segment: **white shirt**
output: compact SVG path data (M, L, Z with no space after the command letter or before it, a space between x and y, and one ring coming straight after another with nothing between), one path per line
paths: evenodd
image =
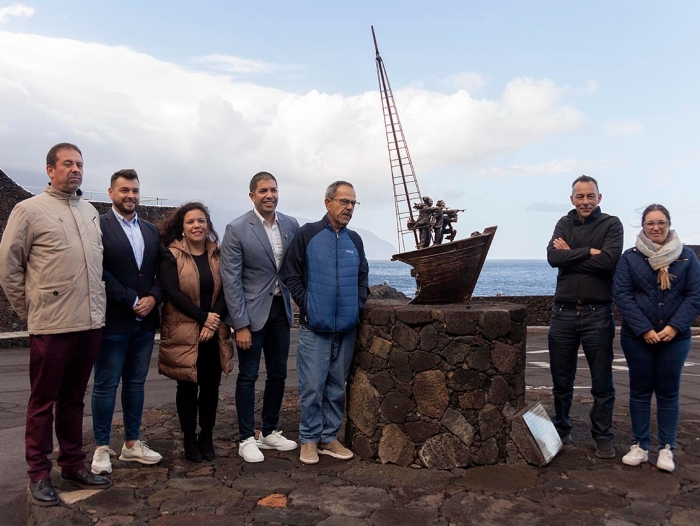
M277 218L275 212L275 219L271 225L254 207L253 211L261 222L264 228L273 251L277 269L279 270L282 261L283 253L283 249L282 238ZM274 294L279 296L281 293L281 289L279 283L279 279L276 282Z
M131 221L126 220L113 206L113 211L127 238L132 248L139 270L143 261L144 247L143 235L138 224L138 215L135 213Z

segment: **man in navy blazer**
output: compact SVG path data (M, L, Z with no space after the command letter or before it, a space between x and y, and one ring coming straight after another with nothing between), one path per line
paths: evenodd
M240 440L238 453L246 462L261 462L265 458L259 449L273 449L284 451L296 449L296 442L286 439L278 429L279 418L285 387L292 320L291 295L279 278L278 273L283 257L299 226L297 220L292 217L276 212L278 197L277 180L269 172L259 172L251 178L249 196L255 208L227 225L221 248L221 277L228 310L228 324L232 326L238 351L239 367L235 395L238 418ZM255 437L255 386L263 350L266 364L266 376L262 412L262 431L259 441Z
M104 248L103 273L107 296L106 323L103 331L101 348L96 362L92 398L93 430L97 446L91 468L96 475L112 472L110 456L116 454L109 447L117 387L121 378L122 384L121 400L124 417L125 434L120 460L154 464L161 460L162 456L148 447L140 438L141 421L144 404L144 387L153 349L155 333L161 322L157 307L163 296L156 274L160 261L160 237L156 226L137 217L136 208L140 200L140 184L136 170L126 169L112 174L108 193L114 207L99 217Z

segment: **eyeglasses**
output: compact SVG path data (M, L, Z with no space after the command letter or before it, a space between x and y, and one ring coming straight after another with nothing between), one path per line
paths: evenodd
M654 222L655 221L648 221L643 223L644 227L649 228L653 228L656 226L663 229L671 223L668 221L662 220Z
M360 205L360 203L354 200L342 199L333 198L329 198L330 200L337 201L344 207L349 207L347 206L351 205L355 207Z

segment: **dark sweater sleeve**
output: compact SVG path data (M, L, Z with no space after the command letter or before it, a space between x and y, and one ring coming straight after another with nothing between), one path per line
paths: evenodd
M287 250L278 275L280 279L289 290L295 302L299 308L303 310L306 304L306 290L305 279L306 257L306 238L307 230L306 225L297 232Z
M584 261L575 265L573 271L579 273L594 273L604 271L613 272L622 254L624 237L623 226L621 222L618 218L611 218L611 224L606 234L600 254L593 255Z
M189 317L196 320L202 326L206 321L208 313L204 311L180 291L179 286L179 281L176 262L169 250L165 249L161 260L159 276L165 299L169 300L174 306L184 314Z
M558 221L556 225L551 239L547 247L547 260L551 267L556 268L562 267L566 268L580 263L591 257L589 247L572 249L556 249L553 245L554 240L561 238L569 244L573 241L567 238L564 227L564 223L570 220L565 216Z

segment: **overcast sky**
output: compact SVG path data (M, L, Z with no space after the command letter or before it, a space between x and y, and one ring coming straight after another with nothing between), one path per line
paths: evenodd
M85 164L84 191L105 192L112 172L129 166L140 172L143 195L168 198L167 205L200 198L211 207L221 234L225 223L249 209L247 182L259 170L271 171L279 179L281 212L312 218L322 216L324 187L338 178L354 183L360 203L351 224L371 231L396 245L394 206L370 26L375 26L422 193L467 211L459 216L458 237L491 225L499 225L490 258L543 258L556 220L568 211L571 180L583 173L599 179L603 210L619 216L626 228L626 245L631 247L643 207L657 201L670 208L674 226L684 242L700 244L700 155L698 147L700 76L698 65L700 2L683 2L424 2L356 1L352 2L120 1L42 1L14 4L0 2L0 167L21 184L42 186L46 180L43 158L54 142L72 141L82 148Z

